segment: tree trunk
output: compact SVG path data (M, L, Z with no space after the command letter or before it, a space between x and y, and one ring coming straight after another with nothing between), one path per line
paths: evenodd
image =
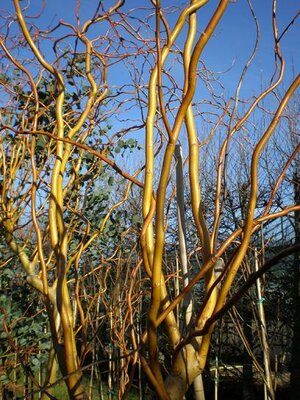
M172 369L172 373L166 378L165 383L165 389L169 396L169 400L182 400L184 397L186 392L189 387L202 372L202 369L200 365L200 361L197 352L192 344L188 344L182 349L173 362Z
M263 356L264 364L264 372L265 376L264 393L265 391L264 398L266 400L274 400L275 396L273 384L271 371L270 356L270 351L268 342L267 327L263 302L262 290L261 285L261 280L260 278L256 280L257 294L258 299L257 303L258 313L260 325L260 331L262 347ZM255 261L254 259L255 272L259 271L258 262L257 250L255 248Z
M177 209L178 227L179 249L180 259L183 275L183 282L185 288L188 285L189 281L189 273L186 241L185 213L184 198L184 187L183 164L181 144L177 144L175 147L175 156L177 161L176 170L177 199ZM192 317L193 307L191 292L183 300L184 327L188 327ZM195 400L205 400L205 396L202 375L198 375L193 382L194 390L194 396Z

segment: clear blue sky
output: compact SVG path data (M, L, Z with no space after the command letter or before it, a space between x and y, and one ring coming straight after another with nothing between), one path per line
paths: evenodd
M227 71L219 75L224 87L224 94L226 98L233 96L236 89L236 83L248 58L252 51L255 39L255 26L246 0L237 0L230 3L227 10L215 32L214 36L205 49L201 58L208 69L217 72ZM257 56L255 60L249 69L241 91L241 97L246 97L257 95L261 86L267 85L274 71L274 43L272 35L272 0L253 0L253 6L259 22L261 35ZM37 19L27 19L39 27L45 29L55 25L61 19L72 24L76 23L75 14L76 0L46 0L46 7L41 17ZM300 48L299 43L300 31L299 27L300 22L299 17L281 41L282 52L286 62L286 72L284 86L288 87L292 79L293 72L298 73L300 69ZM299 3L295 0L278 0L278 24L280 34L297 12ZM199 11L198 24L199 33L204 29L219 1L212 0ZM109 81L115 85L120 85L130 78L126 70L118 65L110 72ZM92 17L98 2L94 0L82 0L80 10L81 24L86 19ZM144 6L150 10L152 6L150 1L125 0L124 10ZM35 15L40 9L42 0L33 0L25 13L26 17ZM175 78L179 84L182 80L182 70L180 65L175 66ZM50 60L54 59L51 47L49 43L44 49L46 57ZM2 9L13 11L12 1L6 0L1 4ZM100 23L90 31L91 38L97 36L102 28ZM169 14L170 27L174 25L179 13ZM135 15L143 21L149 11L141 10ZM112 121L113 130L117 130L121 126L127 123ZM173 6L175 1L161 1L162 6ZM199 100L206 89L200 82ZM131 109L126 113L133 118L137 110ZM107 8L115 1L108 0L103 2ZM145 81L146 83L150 66L146 66L145 71ZM183 34L177 42L180 47L183 42ZM183 5L188 2L179 1L175 3ZM65 30L59 30L56 35L61 34ZM12 32L18 27L12 25ZM138 23L136 19L133 23L138 27ZM150 62L154 61L150 55ZM28 4L24 0L22 4ZM140 132L140 137L144 134Z
M213 71L223 71L233 66L232 71L234 75L240 72L251 51L254 42L255 26L246 0L236 0L230 4L215 33L214 38L205 49L202 58ZM245 84L249 86L260 85L261 80L268 80L272 71L273 51L272 28L272 0L253 0L253 7L257 15L260 26L261 36L257 58L250 70ZM40 20L34 20L37 25L45 28L54 25L61 19L75 24L75 0L47 0L45 10ZM296 72L300 70L300 48L299 44L300 30L300 19L299 17L281 41L282 52L287 62L287 70L291 69L292 63ZM277 0L279 33L283 30L299 10L299 2L295 0ZM218 1L212 0L199 11L199 31L204 28ZM98 3L96 0L81 0L80 15L82 21L92 16ZM123 9L145 6L145 7L152 8L150 1L126 0ZM26 14L33 15L39 10L42 3L42 0L33 0ZM183 1L169 1L161 1L162 6L168 6L188 3ZM1 9L9 9L13 11L12 1L4 0L1 5ZM232 84L232 73L227 73L225 78L229 91ZM174 24L178 13L170 14L170 25ZM104 5L109 6L115 2L113 0L103 1ZM146 14L141 10L141 17Z

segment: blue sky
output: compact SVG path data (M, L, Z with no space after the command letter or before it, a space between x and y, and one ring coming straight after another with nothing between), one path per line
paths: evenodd
M253 46L255 30L254 22L251 18L249 8L246 0L238 0L230 3L216 31L213 39L203 52L203 59L214 71L223 71L233 66L233 71L240 71L249 55ZM273 58L272 21L272 0L252 0L253 7L258 17L261 33L261 39L255 66L249 72L251 83L260 83L261 79L268 79ZM55 25L61 18L70 23L75 23L75 0L47 0L44 13L39 20L34 20L37 25L44 28ZM300 30L300 19L299 17L281 41L282 51L288 64L287 69L291 69L291 63L293 63L295 71L299 71L300 63L300 48L299 44ZM277 0L279 33L283 30L299 10L299 3L295 0ZM216 0L212 0L199 11L199 31L204 28L210 16L218 3ZM81 0L80 15L82 21L92 16L98 1L92 0ZM126 0L123 9L145 6L151 8L151 1ZM33 15L37 13L42 4L42 0L33 0L26 14ZM169 1L161 1L162 6L168 6L188 3L181 1ZM13 10L12 0L4 0L1 8ZM175 21L178 13L170 14L170 27ZM103 2L107 7L115 1L108 0ZM144 15L141 9L140 16Z
M238 0L230 3L212 39L204 50L201 59L209 70L213 71L220 79L224 87L224 97L228 98L234 95L236 88L236 83L253 48L255 39L255 25L250 12L247 0ZM253 0L252 4L259 21L261 37L256 58L250 67L241 90L241 97L257 96L261 87L268 84L273 74L274 68L274 43L272 35L272 0ZM42 4L42 0L32 0L25 14L27 21L34 23L43 30L56 25L60 19L73 24L76 22L75 15L76 0L47 0L44 12L39 19L32 19L27 17L37 14ZM293 69L295 74L300 70L299 17L281 41L281 49L286 61L286 72L284 80L284 87L288 87L292 79ZM294 0L278 0L277 8L279 35L298 11L298 2ZM198 25L199 33L204 29L219 1L211 0L198 12ZM129 72L120 64L112 68L109 75L109 81L116 87L130 79ZM144 6L151 10L151 1L126 0L123 10L143 6L136 14L137 18L144 20L149 11L144 11ZM92 17L99 1L91 0L82 0L80 10L81 24L86 19ZM50 61L54 60L51 42L47 43L43 49L46 57ZM182 69L180 64L174 66L174 77L180 85L182 81ZM197 98L201 100L201 98L207 96L207 89L200 79ZM98 35L101 29L107 29L108 25L103 26L99 24L89 31L90 38ZM162 6L182 5L188 2L166 0L161 2ZM126 125L126 122L116 120L112 122L114 132ZM12 0L5 0L1 5L3 9L9 10L13 13ZM127 108L125 117L138 118L136 109ZM170 28L174 25L179 13L169 13ZM149 75L150 64L145 66L145 84ZM182 46L186 29L178 40L178 47ZM103 2L107 8L115 2L108 0ZM62 29L56 35L60 35L67 30ZM153 64L153 59L150 54L149 61ZM15 23L11 30L18 29ZM138 136L142 138L143 132L139 132ZM138 26L137 19L133 22ZM152 17L153 27L155 21ZM24 0L22 4L28 4Z

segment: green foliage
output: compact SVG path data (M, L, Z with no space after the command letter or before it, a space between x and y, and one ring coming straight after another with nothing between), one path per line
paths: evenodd
M114 149L114 153L119 154L119 152L123 158L126 153L126 151L133 152L134 150L138 150L142 148L138 145L137 139L129 139L125 140L123 139L118 141L118 142Z
M19 357L16 369L20 381L29 371L36 377L40 371L45 371L51 344L48 321L41 296L26 284L26 277L16 257L5 268L0 269L0 302L6 313L0 313L0 344L3 364L7 372L0 376L0 385L8 385L16 381L10 365ZM75 255L80 244L86 242L90 236L98 232L111 207L123 198L125 190L125 181L117 175L113 170L92 154L77 147L73 147L66 168L64 185L71 176L76 176L67 193L68 205L64 210L64 219L66 226L76 227L70 235L68 258ZM113 254L122 241L122 234L131 226L141 224L141 220L124 207L119 207L110 213L101 235L85 250L80 259L79 270L88 272L98 267L100 258ZM63 108L67 137L67 129L75 124L78 119L78 114L84 107L90 88L81 76L81 70L84 66L84 59L69 59L64 72L67 81L64 110ZM82 138L89 126L87 121L73 139L81 142L98 151L103 151L110 159L122 158L140 148L135 138L120 138L115 147L107 140L109 131L112 127L106 119L97 125L84 142ZM49 181L56 148L56 141L40 133L35 135L35 159L40 181L38 202L46 204L50 189ZM37 130L56 134L56 116L55 103L57 95L57 88L50 77L45 73L37 88L39 105L41 110L38 120ZM22 117L32 120L35 114L35 101L30 87L20 85L23 73L14 69L15 80L13 86L15 93L11 125L22 131ZM23 200L27 208L22 216L24 220L20 225L24 225L24 237L28 234L29 240L24 240L16 234L16 240L22 247L26 241L26 252L31 256L35 246L35 237L30 214L30 192ZM6 130L3 134L4 148L8 149L6 159L9 171L10 165L10 150L13 145L22 147L22 139L30 149L31 136L19 135ZM26 191L30 185L31 174L26 175L31 168L30 152L25 150L23 162L20 166L20 176L24 175L24 181L20 181L22 190ZM103 283L100 279L96 283L88 279L82 285L87 291L87 296L96 297ZM47 214L47 205L37 213L40 227L47 232L48 219ZM116 265L110 265L111 271L106 283L113 287L118 278ZM63 384L56 387L55 398L66 398L65 388ZM6 250L1 254L1 245L5 243L4 237L0 235L0 262L12 255ZM75 274L71 265L69 275L71 292ZM90 312L90 306L84 298L81 304L85 312ZM88 340L95 341L95 333L92 328L88 333ZM55 268L49 272L49 280L55 279ZM109 340L109 330L107 325L107 336L104 341ZM45 233L45 243L47 243L47 233ZM109 390L104 387L104 394ZM90 230L87 235L87 224ZM3 328L6 322L7 330ZM98 398L95 392L94 399ZM101 305L102 309L107 305Z
M17 366L11 368L17 362L22 371L22 362L24 367L29 367L33 374L38 373L41 368L46 366L50 344L50 334L44 329L47 329L47 319L46 315L43 311L43 307L37 293L31 290L25 282L25 276L19 272L17 268L9 267L2 269L0 276L0 301L1 305L4 310L0 315L0 343L2 363L6 368L6 374L0 376L1 384L5 385L15 378L13 372ZM14 352L18 348L18 357L16 360ZM4 322L6 323L7 329L4 328Z

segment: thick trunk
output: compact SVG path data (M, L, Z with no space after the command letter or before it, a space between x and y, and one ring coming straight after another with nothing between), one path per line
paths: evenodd
M196 377L193 384L194 394L194 399L197 400L205 400L205 394L203 381L202 376L202 374Z
M61 288L58 283L57 296L57 308L59 312L61 323L61 340L58 346L58 350L57 354L60 367L62 373L66 378L65 380L68 390L70 400L82 400L87 398L83 387L81 383L82 377L82 372L80 368L77 352L74 330L73 329L73 314L66 279L64 278L61 283Z
M50 386L56 382L57 378L57 362L54 349L53 348L50 350L49 357L47 371L47 376L44 383L44 387ZM45 392L43 392L40 399L43 400L47 400L51 398L51 394L53 397L53 389L52 387ZM50 394L50 396L47 395Z
M165 380L165 388L170 400L182 400L188 388L201 373L202 371L199 360L198 355L193 346L189 344L180 352L176 358L173 363L172 372Z
M185 220L184 190L183 162L181 145L177 144L175 147L175 154L177 162L176 169L177 200L178 231L180 260L182 271L184 288L189 284L189 279L188 275L189 273L187 251L187 246ZM192 318L193 306L191 292L188 295L184 297L183 304L183 308L184 322L183 320L184 327L188 327ZM194 394L195 400L205 400L202 376L198 375L194 381Z

